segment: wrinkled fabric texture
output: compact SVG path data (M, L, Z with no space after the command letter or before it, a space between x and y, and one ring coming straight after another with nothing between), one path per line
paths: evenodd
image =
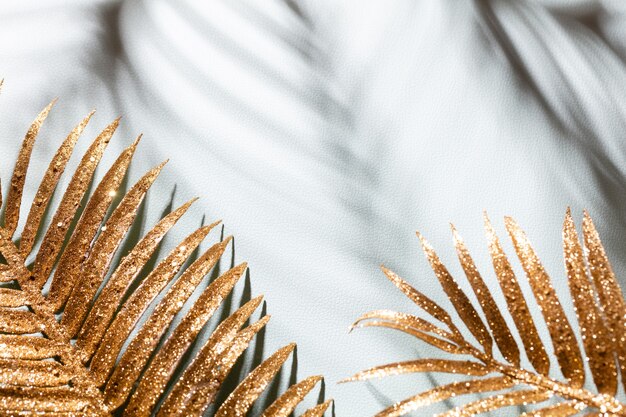
M92 107L98 109L77 149L84 150L98 131L120 114L124 118L102 162L103 168L142 131L144 135L131 169L130 182L167 157L170 162L148 196L141 219L144 232L171 203L178 205L194 196L201 197L165 242L166 249L203 221L223 220L225 234L235 235L234 262L249 261L251 294L264 294L271 320L263 341L254 351L265 356L288 342L297 341L297 376L326 375L325 398L336 398L336 416L370 416L387 405L451 378L437 375L400 376L370 383L335 384L361 369L396 360L442 355L414 340L384 330L368 329L348 333L349 325L363 312L384 307L414 313L418 310L387 281L378 266L383 263L443 305L451 308L420 250L413 231L420 229L465 288L447 224L452 221L465 239L487 283L497 288L482 228L482 210L487 210L510 256L514 254L501 222L504 215L511 215L524 227L564 300L569 300L562 257L561 229L566 207L570 205L578 222L585 207L594 218L622 284L626 273L626 140L626 8L621 1L342 1L131 1L23 1L0 5L0 76L6 80L0 98L0 165L4 194L23 135L38 112L54 97L61 98L38 137L24 201L32 201L37 183L60 141ZM415 414L444 410L462 402L458 399ZM248 291L240 285L234 303ZM569 318L574 319L571 303L565 302ZM504 306L500 291L494 291L497 301Z

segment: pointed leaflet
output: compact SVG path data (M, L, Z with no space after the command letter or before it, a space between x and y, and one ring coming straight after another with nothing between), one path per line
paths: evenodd
M557 359L564 376L569 379L573 387L580 387L584 384L585 375L581 353L573 331L559 301L550 279L529 242L525 234L511 217L505 219L505 224L511 238L519 259L525 271L538 304L543 315L550 334Z
M100 234L98 229L109 212L112 198L124 177L131 151L119 158L98 186L69 241L68 250L72 255L62 255L48 297L40 292L55 264L73 218L108 140L100 136L83 158L79 167L86 176L74 175L55 215L56 227L49 226L42 244L45 254L38 254L32 274L23 263L33 246L45 211L49 209L50 199L76 142L79 126L65 141L51 163L39 188L24 231L21 248L17 249L6 229L0 228L0 249L4 255L0 279L18 280L20 290L0 287L0 304L8 306L2 313L14 316L6 318L7 326L29 325L29 320L16 316L24 313L42 320L37 327L46 337L28 336L18 338L4 333L0 337L0 415L27 414L34 412L56 415L107 415L113 410L104 403L104 396L81 360L87 357L81 347L68 342L77 329L59 324L56 315L70 295L62 320L71 320L73 305L88 310L95 292L84 297L85 304L75 302L74 295L97 286L92 276L108 277L110 260L132 220L122 214L117 222L115 210ZM106 297L107 292L125 292L133 278L166 231L152 230L123 260L104 287L102 304L110 302L112 310L117 310L119 300L117 296ZM215 365L211 374L218 387L252 338L270 317L265 317L241 331L235 331L241 324L239 317L214 345L229 341L214 352ZM168 354L181 354L225 294L218 294L214 301L200 299L192 309L189 320L185 319L173 333L171 349L166 341L161 359L168 363ZM196 277L183 274L178 291L167 291L158 319L140 329L150 328L143 336L159 338L170 324L173 317L198 284ZM164 268L147 278L154 278L135 301L143 302L153 298L180 267ZM104 332L111 319L108 315L108 305L104 311L96 308L93 314L103 318L89 324L83 335L98 327L97 333ZM203 275L215 264L212 259L216 252L222 252L227 242L215 246L196 268L196 274ZM200 385L191 395L191 408L195 408L205 393L215 396ZM117 208L133 217L142 195L126 207L124 198ZM134 312L146 309L127 309L128 313L120 331L125 332L125 325L135 325ZM179 245L177 251L187 254L180 260L178 254L168 257L171 264L182 263L188 256L187 248ZM305 416L310 417L320 416L329 403L308 410ZM120 366L136 366L141 372L145 362L138 364L121 357ZM156 227L167 229L172 218L168 217ZM201 235L207 228L195 233L190 243ZM6 387L15 383L31 387ZM148 359L153 354L144 350L145 355ZM58 273L64 269L75 274ZM244 397L248 398L251 392L246 390ZM191 410L198 416L202 410ZM85 161L94 162L83 167ZM255 299L255 308L261 299ZM64 385L58 389L49 386ZM106 234L107 225L112 231Z
M278 372L280 368L294 349L296 344L290 344L280 349L267 359L260 365L247 375L244 379L232 392L217 411L215 417L236 417L243 416L273 378Z
M525 299L516 277L491 224L486 214L484 214L484 224L485 228L494 270L498 279L501 288L506 300L509 311L524 345L526 355L536 371L543 375L547 375L550 368L550 361L537 330Z
M34 387L0 387L0 413L7 416L24 415L24 410L37 410L37 414L62 413L73 413L69 415L81 415L76 413L81 412L88 416L91 407L95 402L93 397L88 395L81 388L59 387L48 388ZM95 411L91 409L92 414Z
M361 381L376 378L409 373L418 373L427 372L460 374L472 376L485 376L493 371L484 365L477 362L439 359L418 359L415 360L392 363L375 367L359 372L353 376L339 382L344 382Z
M214 267L231 238L229 237L225 241L215 245L208 250L185 271L175 282L154 310L152 314L139 330L137 334L126 349L107 384L105 390L105 401L111 410L116 408L125 401L151 354L157 346L158 342L176 314L191 295L204 276Z
M100 133L85 153L74 173L48 228L45 234L41 245L37 253L33 269L33 275L38 286L42 287L48 279L58 255L62 247L65 236L78 209L81 201L89 185L98 164L112 136L119 124L118 118Z
M610 333L614 351L618 360L622 377L622 382L626 388L626 303L619 284L616 279L596 229L588 213L584 212L583 229L584 241L589 269L593 278L598 297L603 310Z
M18 336L2 334L0 337L0 358L13 359L36 360L56 357L61 355L68 349L67 345L57 342L47 338L36 336Z
M21 290L14 289L8 288L0 288L0 307L8 307L12 308L29 305L31 301L28 293Z
M109 279L98 296L82 327L77 339L76 344L82 351L85 360L91 358L97 347L106 328L111 322L112 318L129 286L148 261L165 235L177 222L196 199L186 203L166 216L153 227L131 251L128 255L123 258L115 271Z
M125 416L132 417L149 416L166 386L180 360L197 335L235 285L247 267L247 264L241 264L226 272L210 284L204 291L170 336L156 353L142 377L136 390L125 410Z
M564 403L560 403L524 413L518 417L569 417L577 414L586 408L584 404L573 402L566 402Z
M396 323L405 326L413 328L422 332L428 332L433 333L444 338L452 340L454 337L450 332L446 331L423 319L409 314L397 312L389 310L374 310L359 317L351 327L351 329L358 327L366 320L379 319Z
M0 332L10 334L27 334L36 333L42 331L44 323L39 316L29 311L17 310L0 309Z
M56 98L43 110L40 113L31 125L25 137L20 150L13 173L5 207L5 224L4 226L9 237L13 236L18 224L23 191L25 180L34 143L36 138L43 123L56 101Z
M315 406L311 408L301 415L300 417L322 417L325 412L333 402L332 400L328 400L323 403Z
M213 402L221 386L237 360L248 346L253 337L266 325L271 316L264 316L260 320L240 331L230 344L226 350L219 354L215 361L215 365L207 369L204 365L194 370L190 379L200 381L194 388L185 404L185 408L179 412L169 415L181 415L185 417L192 416L202 416L207 406Z
M355 326L360 328L369 327L385 327L400 331L417 338L448 353L457 354L467 353L465 351L455 344L448 341L433 336L427 333L397 322L383 321L368 321Z
M323 379L321 376L311 376L295 384L290 387L264 411L261 417L289 417L295 408L314 387L317 383Z
M262 302L261 296L251 300L219 324L179 379L159 409L159 416L171 416L184 413L184 407L188 400L200 386L206 387L210 371L217 367L217 359L230 348L238 333L240 328Z
M435 417L470 417L479 414L501 409L505 407L526 405L541 402L548 400L552 396L547 392L543 392L535 390L520 390L497 395L472 402L456 408L447 412L439 414Z
M47 298L57 311L63 306L70 294L81 272L84 263L87 258L90 246L103 220L116 192L124 177L138 143L139 138L119 156L100 182L91 196L69 241L62 254L52 280ZM45 282L45 276L43 282L38 282L41 288Z
M436 319L447 325L451 331L458 340L464 340L458 329L454 324L449 314L435 302L413 287L393 272L382 266L381 268L389 280L405 294L410 299L421 308Z
M594 290L588 276L582 249L570 211L568 208L563 228L563 243L565 264L568 276L568 282L578 320L580 330L584 348L594 381L600 393L604 394L615 395L618 381L618 376L614 357L608 332L596 302Z
M417 235L421 242L423 249L432 268L440 282L442 287L452 303L455 309L469 330L483 347L485 352L488 356L492 356L492 347L493 341L485 325L470 301L454 279L449 273L447 269L441 262L432 247L418 231Z
M81 121L72 131L65 140L57 151L43 177L35 196L29 212L25 226L20 238L20 253L25 259L32 249L41 220L59 180L73 152L76 142L94 113L93 111Z
M90 364L90 370L96 385L100 386L104 384L113 368L118 355L136 323L156 296L177 273L187 259L209 232L217 223L200 228L186 238L164 259L156 267L142 282L139 286L129 297L106 331L98 335L102 340ZM220 256L226 246L218 244L213 247L218 252L217 256Z
M458 382L440 386L406 399L391 406L377 414L375 417L399 417L425 406L440 402L450 398L456 397L461 395L472 394L491 391L497 391L514 386L515 382L511 379L507 377L494 377L490 378L473 380Z
M9 235L5 229L0 227L0 252L6 263L2 265L6 268L0 276L0 282L8 282L16 279L21 285L30 277L30 272L24 264L24 261L11 239Z
M481 306L498 347L506 360L516 366L520 365L520 354L517 344L510 331L489 289L482 278L475 265L462 239L452 225L452 230L454 237L454 241L458 257L464 271Z
M140 205L146 193L160 173L165 163L165 161L148 172L128 191L105 224L93 247L88 258L85 262L83 270L67 302L61 323L70 336L74 337L79 330L91 304L92 300L106 275L110 263L124 237L132 225Z
M15 386L34 386L43 387L62 386L67 384L73 376L72 370L56 361L41 361L6 359L0 359L0 386L14 385Z

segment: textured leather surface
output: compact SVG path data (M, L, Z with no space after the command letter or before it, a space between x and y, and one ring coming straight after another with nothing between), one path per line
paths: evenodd
M265 294L271 319L263 346L265 354L288 342L298 341L298 377L321 373L327 376L326 397L335 397L338 416L366 416L445 377L400 377L370 384L336 385L336 381L371 365L434 354L422 344L381 330L346 331L355 318L369 309L387 308L417 312L377 269L382 262L447 307L445 298L419 249L414 233L417 228L429 239L454 274L461 277L447 224L454 221L489 284L495 286L482 229L482 211L486 209L504 241L503 215L513 215L526 230L564 299L568 299L560 244L562 220L569 204L579 221L583 207L594 217L619 277L626 273L626 140L626 29L621 2L433 1L256 2L243 0L202 2L156 0L113 2L27 0L0 6L0 76L6 79L0 99L0 168L5 192L19 144L31 120L54 96L61 98L39 136L25 199L29 201L53 151L69 131L94 105L98 110L78 149L118 114L124 117L104 160L104 166L141 131L145 135L131 169L131 180L167 157L170 163L146 199L143 229L154 223L173 198L175 206L194 196L202 197L172 235L180 238L206 216L206 222L223 218L226 234L235 234L235 260L250 262L252 294Z

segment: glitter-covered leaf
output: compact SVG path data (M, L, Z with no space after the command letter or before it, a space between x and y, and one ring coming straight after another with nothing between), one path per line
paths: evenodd
M485 214L485 226L493 266L511 317L517 328L521 345L506 323L504 311L497 305L490 289L480 275L460 235L453 227L454 241L460 263L487 320L488 329L469 299L422 236L418 234L430 264L462 322L478 342L468 340L452 321L450 314L421 292L387 269L383 268L385 275L427 314L446 325L444 329L420 317L388 310L373 311L360 317L354 327L387 327L415 336L447 353L462 355L472 360L429 358L392 363L362 371L342 382L356 381L415 372L451 373L468 377L498 376L479 379L466 379L432 389L401 401L380 412L376 417L399 417L422 407L464 395L491 392L495 394L457 406L438 417L468 417L509 407L539 404L535 410L522 413L524 417L545 417L574 416L589 410L588 416L626 416L626 406L616 398L618 377L625 381L624 365L626 340L626 304L592 222L586 212L583 224L583 234L586 251L582 249L569 209L564 222L563 243L566 272L586 356L584 360L575 333L566 316L552 282L525 234L512 219L506 218L506 226L533 293L535 305L526 300L511 266ZM530 309L533 305L543 317L564 379L553 378L549 375L550 359L533 321ZM595 391L583 386L585 379L585 361L592 372ZM495 342L504 360L490 353L491 337ZM522 351L535 370L525 369Z
M5 207L5 221L4 228L8 236L13 236L18 224L24 186L32 152L36 138L43 123L48 116L56 100L54 100L45 108L41 111L30 127L27 133L20 149L13 173Z
M227 401L217 409L218 415L233 415L232 411L250 407L274 377L293 349L293 344L280 350L244 378L236 388L222 386L235 364L270 317L265 315L252 324L246 324L261 302L261 297L254 298L219 323L202 345L199 336L248 267L244 262L211 280L206 277L214 270L233 238L229 237L212 245L192 263L190 257L219 222L198 228L179 243L151 270L147 270L163 239L184 215L195 200L191 200L166 215L132 246L125 240L139 213L141 204L164 164L151 169L125 193L117 198L140 139L123 151L99 181L92 178L119 122L118 118L102 131L83 154L56 208L50 207L53 195L68 165L79 137L92 117L93 111L78 124L61 144L38 186L21 235L14 237L20 218L26 176L36 137L54 102L40 113L28 131L18 156L4 209L5 216L0 235L0 415L99 416L202 416L221 390L230 389ZM290 388L263 413L264 417L281 417L291 412L322 378L313 376ZM320 417L331 403L325 401L303 413L310 417ZM92 181L97 184L92 194L86 195ZM191 350L197 342L199 349L192 359ZM26 262L34 247L34 263ZM77 220L83 199L87 203ZM120 258L123 245L129 246Z
M31 251L41 220L51 198L54 190L72 154L75 144L92 116L94 112L91 112L85 119L74 128L58 150L45 173L30 209L24 229L21 235L20 244L20 251L23 256L27 256Z
M135 142L120 155L102 179L91 196L67 245L61 256L52 280L48 297L57 312L61 309L70 295L81 273L92 243L103 221L107 211L125 175L133 155L139 142ZM49 277L36 277L40 279L35 282L38 286L42 287Z
M506 217L505 224L521 264L526 273L530 285L540 310L544 317L552 340L554 351L563 375L571 381L573 386L580 387L584 384L585 375L582 356L572 328L567 318L548 275L531 245L525 234L512 218Z
M201 413L204 409L214 398L228 372L254 335L265 326L270 316L265 316L260 320L247 328L244 332L240 332L240 328L261 303L262 297L257 297L247 303L220 324L184 372L160 408L159 415L187 415ZM236 352L231 349L236 341L241 348Z
M458 257L466 276L472 287L473 291L481 306L498 347L505 359L512 364L519 366L520 362L520 353L516 343L488 287L482 278L475 265L473 260L468 251L463 240L454 227L452 226L453 235Z
M486 214L484 216L485 228L493 267L501 289L507 302L509 312L515 324L521 339L527 356L536 371L544 375L548 374L550 366L550 361L536 327L518 281L508 259L490 222Z
M587 262L597 293L610 335L612 350L616 355L619 364L622 377L622 382L626 389L626 303L620 287L616 279L591 217L585 211L583 222L583 230L584 240L587 256Z
M438 414L436 417L468 417L487 412L500 409L506 407L532 404L545 401L550 398L550 394L542 390L519 390L497 395L466 404L460 407L455 408L447 412Z
M300 403L304 398L315 386L318 382L322 380L322 376L313 376L293 385L274 402L267 408L261 417L288 417L293 411L298 403ZM320 403L319 407L323 407L325 405ZM315 413L314 409L308 411ZM329 404L323 409L325 410L330 404Z
M216 413L216 417L236 417L245 415L252 404L262 392L267 385L278 372L280 368L287 359L294 349L296 345L291 344L280 349L252 371L232 393L228 397Z
M359 381L387 376L411 373L433 372L458 374L478 376L484 376L491 372L491 370L478 362L470 361L447 360L441 359L419 359L410 361L398 362L371 368L367 370L359 372L352 377L342 381L343 382Z
M458 284L450 274L437 255L432 247L419 232L417 234L430 264L457 313L470 331L482 346L486 355L491 356L493 343L492 338L485 325L465 293L461 289Z
M472 394L501 390L510 387L514 385L514 381L507 377L494 377L460 382L456 382L440 386L406 399L397 403L375 415L375 417L399 417L417 409L461 395Z
M583 404L574 402L564 402L524 413L519 416L522 417L567 417L575 415L579 413L587 407Z
M41 285L47 280L57 259L72 220L75 216L81 201L88 187L97 166L112 136L119 124L119 118L103 130L93 142L82 158L67 188L50 224L57 226L48 228L36 256L33 272L34 280Z
M563 239L565 264L568 276L568 282L579 324L583 344L594 381L600 393L604 394L615 395L617 387L618 377L614 353L610 348L612 344L609 338L608 330L601 316L601 311L596 302L596 295L586 269L583 252L570 211L568 210L564 224Z
M148 233L144 237L120 263L115 271L106 283L83 324L80 332L77 338L76 345L82 349L89 359L100 342L102 334L110 322L118 307L123 295L148 261L165 235L187 210L194 200L191 200L166 216Z
M117 251L122 240L132 224L140 204L148 189L161 171L163 163L147 173L124 197L111 216L106 222L92 248L75 285L66 303L63 317L61 322L71 337L76 336L87 313L91 301L105 276L113 256Z
M323 403L313 407L301 415L301 417L321 417L326 411L330 406L332 404L332 400L327 400L327 401Z

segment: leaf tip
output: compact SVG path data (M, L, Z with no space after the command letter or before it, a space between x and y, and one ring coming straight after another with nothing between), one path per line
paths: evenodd
M563 225L563 231L564 235L571 235L572 238L576 235L576 231L574 221L572 216L570 207L568 206L567 208L565 217Z
M134 151L142 139L143 137L143 133L140 133L132 144L131 143L130 149L132 149ZM119 118L113 123L119 123Z
M155 169L157 172L161 171L164 166L169 162L169 158L160 163L160 164L155 167Z
M352 376L350 377L344 378L338 381L337 380L337 384L343 384L351 382L357 381L357 380L356 376Z
M454 225L455 224L450 223L450 228L453 235L453 239L456 247L457 246L458 248L458 246L463 244L463 240L458 231Z
M509 216L505 216L504 219L505 223L505 227L512 238L524 238L523 233L521 229L517 223L513 218Z
M250 300L249 302L252 307L253 311L254 310L260 305L263 300L264 296L263 295L259 295Z
M242 275L247 268L248 268L248 266L247 262L243 262L235 267L235 271L236 275Z

